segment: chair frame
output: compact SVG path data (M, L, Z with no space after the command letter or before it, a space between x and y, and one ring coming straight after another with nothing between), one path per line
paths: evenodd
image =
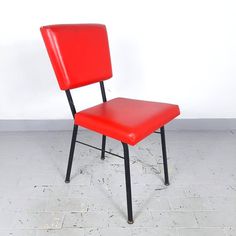
M75 146L76 142L87 146L95 149L101 151L101 159L104 160L105 158L105 153L107 153L118 157L124 159L125 175L126 187L127 207L128 219L128 223L131 224L135 221L133 221L132 203L131 184L130 169L129 152L129 148L127 143L125 143L121 142L123 147L124 156L123 157L121 156L105 150L106 144L106 136L102 134L102 148L99 148L76 140L77 135L78 131L78 125L74 125L72 135L70 151L69 156L65 182L68 183L70 182L70 177L73 160ZM167 157L165 137L165 129L163 125L160 129L160 132L156 131L153 133L159 133L161 136L162 153L163 157L164 175L164 183L167 187L169 185L168 166L167 161ZM65 90L66 94L70 107L73 117L74 117L76 113L76 109L71 95L70 90ZM103 81L100 81L100 86L103 102L107 102L104 83Z

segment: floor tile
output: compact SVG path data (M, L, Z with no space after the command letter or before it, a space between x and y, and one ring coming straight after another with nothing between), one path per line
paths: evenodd
M212 235L217 236L226 236L226 235L223 229L206 228L190 229L192 228L183 228L185 229L181 229L177 230L179 231L179 236L214 236Z

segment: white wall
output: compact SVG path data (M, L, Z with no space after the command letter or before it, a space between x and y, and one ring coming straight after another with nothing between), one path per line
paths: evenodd
M39 30L40 25L60 23L103 23L107 25L110 43L114 78L106 83L109 98L121 96L176 103L180 105L182 112L181 118L236 118L236 1L219 0L146 0L67 0L43 0L39 1L25 0L0 0L0 119L58 119L71 118L69 108L64 92L60 91L51 67ZM78 107L84 108L101 100L98 85L94 85L76 91Z

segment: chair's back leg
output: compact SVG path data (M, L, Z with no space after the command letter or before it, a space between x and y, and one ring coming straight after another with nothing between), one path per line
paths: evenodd
M124 151L124 157L125 173L126 187L127 203L128 221L129 224L132 224L133 222L132 204L131 186L130 170L129 155L129 151L128 146L127 144L122 142L123 147Z
M106 94L105 89L104 82L102 81L100 81L100 86L102 97L104 103L107 102ZM104 160L105 158L105 151L106 141L106 137L104 134L102 137L102 146L101 159Z
M70 151L68 163L66 177L65 182L68 183L70 182L70 177L72 165L74 153L75 146L76 140L77 135L78 127L77 125L74 125L72 136Z
M105 153L106 141L106 137L104 134L102 137L102 145L101 158L103 161L105 158Z
M162 151L163 157L164 173L165 181L165 185L169 185L168 167L167 160L166 146L165 137L165 131L164 126L160 128L161 137Z

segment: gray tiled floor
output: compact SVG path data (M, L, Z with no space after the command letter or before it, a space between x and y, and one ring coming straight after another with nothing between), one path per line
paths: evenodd
M135 223L131 225L126 224L126 207L123 160L112 156L107 156L104 161L100 160L100 153L78 144L76 148L71 184L64 184L64 178L71 135L70 132L19 132L15 133L0 133L0 235L35 236L51 235L64 236L94 236L99 235L106 236L110 235L135 236L151 235L172 236L236 236L236 133L232 132L167 132L168 157L171 186L167 187L163 186L163 173L160 143L160 139L157 134L153 134L135 147L130 147L134 217ZM100 146L101 140L100 135L80 129L78 139ZM119 142L109 139L107 147L115 153L122 153L122 148Z

